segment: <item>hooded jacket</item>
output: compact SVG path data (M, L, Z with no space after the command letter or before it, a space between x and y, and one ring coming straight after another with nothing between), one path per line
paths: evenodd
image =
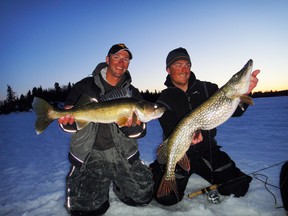
M180 120L187 114L196 108L215 93L218 89L217 85L212 83L198 80L193 72L191 70L187 91L185 92L178 88L173 84L171 80L170 75L167 75L165 83L164 84L168 87L162 91L160 96L156 102L166 106L167 110L162 116L159 121L163 130L163 139L166 139L171 133ZM215 138L217 132L216 128L208 131L201 131L204 140L196 145L192 145L188 151L203 151L208 150L212 147L217 145ZM232 116L241 116L244 112L247 109L248 105L244 105L244 111L239 106Z
M120 129L115 123L107 124L95 123L91 122L84 129L72 133L70 146L69 159L72 164L77 165L81 165L81 170L85 169L85 167L93 148L95 148L99 150L107 148L115 147L116 149L123 158L128 160L134 155L139 155L137 140L132 138L142 138L146 133L146 124L142 123L140 126L130 127L123 127ZM132 80L129 71L125 72L121 81L114 87L109 85L104 79L102 74L106 73L107 63L100 63L93 72L92 77L87 77L76 83L71 90L65 102L65 105L75 105L81 96L85 94L99 101L100 101L100 97L112 89L117 88L128 88L132 93L132 97L138 99L143 99L138 89L131 85ZM101 129L100 133L97 132Z

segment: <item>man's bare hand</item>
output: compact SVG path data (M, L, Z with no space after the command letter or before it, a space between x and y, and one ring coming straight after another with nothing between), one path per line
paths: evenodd
M197 131L193 134L191 143L194 145L200 143L202 140L203 142L203 137L201 131L199 131L201 130Z
M249 88L247 93L246 93L247 95L251 93L251 92L257 85L259 80L258 80L257 76L260 72L260 70L256 70L254 71L253 71L251 75Z
M66 125L68 124L72 125L75 121L75 117L73 115L67 114L68 115L62 116L58 119L58 123L61 124ZM69 105L67 105L63 108L66 109L70 109L74 107L70 105Z

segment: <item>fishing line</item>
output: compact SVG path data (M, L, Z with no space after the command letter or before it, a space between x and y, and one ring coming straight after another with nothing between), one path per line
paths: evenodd
M281 162L280 162L258 170L254 171L247 175L251 176L260 181L264 183L264 186L267 191L274 197L274 203L276 208L283 208L283 206L281 206L277 207L277 201L276 197L267 187L267 185L280 189L281 185L280 187L268 183L268 178L267 176L263 174L260 174L258 173L264 170L269 169L271 168L287 162L288 162L288 160L286 160ZM234 186L246 180L242 180L235 182L233 185L233 182L242 178L246 176L240 176L240 177L232 179L224 183L217 185L213 185L209 187L202 189L199 191L192 193L188 194L188 197L191 198L195 195L198 195L206 193L207 195L207 192L212 190L216 190L219 186L228 188L232 186ZM264 180L260 179L258 176L261 176L267 178ZM229 184L228 186L224 186L227 184ZM232 181L232 185L231 183Z
M269 169L275 166L277 166L283 163L288 162L288 160L286 160L275 164L273 164L265 168L260 169L249 174L247 175L254 175L252 174L257 173L264 170Z
M267 185L268 185L275 188L280 189L280 187L273 185L269 183L268 182L268 176L261 174L258 173L264 170L269 169L273 167L277 166L286 162L287 162L287 160L269 166L255 171L247 175L249 175L260 181L264 183L264 186L267 191L273 196L274 200L274 202L275 208L283 208L283 206L279 206L277 207L277 199L275 195L268 189ZM233 179L227 182L222 184L222 186L226 184L234 181L242 177L238 177L238 178ZM231 187L231 186L241 182L245 180L243 180L233 184L232 184L226 187ZM259 178L258 176L260 176L265 177L265 181Z
M268 189L267 185L274 187L278 189L279 189L281 188L274 185L268 183L268 176L267 176L263 174L253 174L253 177L258 180L264 183L264 186L267 191L271 194L274 199L274 204L276 208L281 208L284 206L277 207L277 199L275 195ZM263 180L259 177L258 176L264 177L266 179L264 180Z
M277 166L286 162L288 161L286 160L287 161L283 161L269 166L264 168L262 168L258 170L254 171L249 174L246 175L252 176L254 177L256 173L260 172L264 170L269 169L275 166ZM242 176L235 178L228 181L220 185L222 186L226 184L230 183L237 180L241 178L243 178L243 176ZM232 184L226 187L229 187L233 185L238 184L238 182L234 184ZM238 181L241 182L245 180L240 180L242 181ZM273 186L271 185L273 184L268 184L267 182L267 184ZM278 187L273 185L275 187L280 188ZM258 178L255 179L259 180ZM262 174L257 174L260 175Z
M264 183L264 185L267 191L273 196L274 200L274 202L276 209L283 208L284 208L283 204L282 206L277 206L277 200L275 195L268 189L267 185L271 186L272 187L276 188L280 190L282 186L283 186L285 181L287 181L288 177L288 176L286 176L281 185L280 186L280 187L273 185L268 183L268 177L266 175L262 174L255 174L254 172L253 177L256 179ZM288 161L285 161L281 162L277 164L273 165L267 168L270 168L274 166L278 165L282 163L286 163ZM260 176L265 177L265 181L261 179L258 177L256 176Z
M216 204L220 203L220 196L219 196L217 191L215 190L206 190L205 192L207 195L208 201L214 204ZM209 146L210 156L211 172L210 170L211 178L211 182L214 183L213 167L212 150L212 144L211 139L210 130L208 131L209 141Z
M209 146L210 156L209 160L211 165L211 169L210 173L211 177L211 182L214 184L213 168L212 153L212 145L210 133L210 129L208 132Z
M210 176L211 174L210 178L211 176L211 182L214 183L213 167L212 151L212 147L211 134L211 130L208 130L208 137L209 143L210 159L211 169ZM204 91L205 93L206 99L209 99L209 95L208 90L206 84L206 82L203 82Z

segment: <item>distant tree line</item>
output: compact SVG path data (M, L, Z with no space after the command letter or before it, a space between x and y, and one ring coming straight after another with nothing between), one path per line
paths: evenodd
M55 81L54 88L46 89L42 89L42 87L35 87L25 95L21 94L20 98L18 98L16 92L14 92L11 86L7 84L7 94L6 99L2 103L0 100L0 114L8 114L12 112L29 112L32 108L32 104L34 96L42 98L54 105L60 104L64 102L69 92L73 85L70 83L65 86L61 86ZM144 99L151 102L155 102L159 97L160 93L155 90L155 92L149 92L147 89L145 92L141 91L140 93L142 94Z
M283 96L288 96L288 90L276 91L274 91L270 90L272 91L260 92L262 91L256 92L255 91L252 95L253 98L264 97L268 97Z
M69 84L61 87L56 81L53 88L47 89L42 89L42 87L35 87L25 95L21 94L20 98L18 98L16 92L14 92L11 86L7 85L7 93L6 100L0 103L0 115L4 114L8 114L12 112L27 112L33 109L31 105L34 97L36 96L44 99L55 105L59 104L64 102L69 92L73 85ZM281 91L277 91L255 92L252 94L252 98L263 97L288 96L288 90ZM161 92L157 92L156 89L153 93L148 90L144 92L142 91L140 92L145 100L152 102L156 102Z

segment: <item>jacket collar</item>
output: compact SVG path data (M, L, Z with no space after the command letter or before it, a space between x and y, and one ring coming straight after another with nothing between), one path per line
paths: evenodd
M107 67L108 66L106 62L102 62L97 65L92 74L94 79L95 84L99 87L101 91L100 96L100 97L104 95L106 91L105 88L105 84L102 82L105 82L101 74L101 70ZM127 88L131 85L132 79L128 70L124 73L123 79L117 84L117 87Z

